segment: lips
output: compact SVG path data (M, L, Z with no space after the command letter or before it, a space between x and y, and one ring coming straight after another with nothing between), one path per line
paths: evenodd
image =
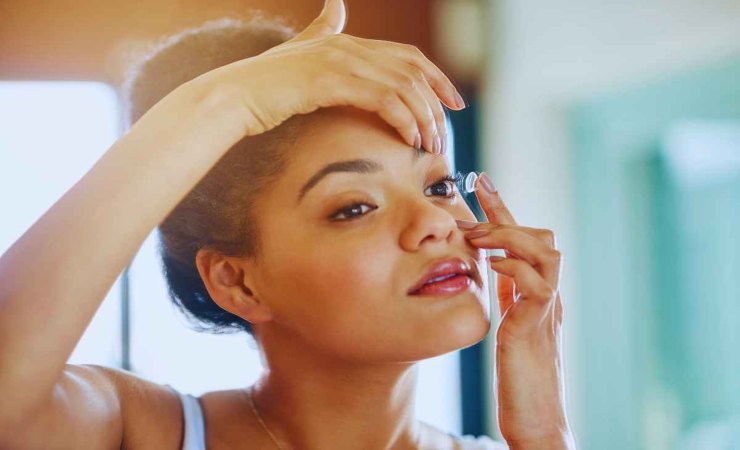
M408 292L409 295L415 295L423 286L458 275L463 275L475 280L474 272L467 263L460 258L455 257L436 260L431 264L426 272L412 288Z

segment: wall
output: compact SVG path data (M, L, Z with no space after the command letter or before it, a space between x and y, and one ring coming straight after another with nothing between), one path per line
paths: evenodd
M135 52L149 40L225 16L240 18L250 17L254 10L283 17L289 25L302 29L320 12L324 0L133 0L126 2L102 2L94 0L59 0L52 2L33 0L2 0L0 6L0 79L74 80L117 81L129 53ZM348 13L346 32L353 35L411 43L429 53L433 51L431 41L431 3L426 0L345 0Z
M593 302L599 299L580 298L573 282L578 276L575 258L577 237L574 231L573 164L565 128L566 110L577 101L712 61L740 50L740 1L666 1L640 2L636 0L617 2L501 0L491 3L487 41L492 55L487 68L484 105L481 122L483 149L483 165L489 172L520 225L554 229L558 236L558 245L565 255L560 288L566 310L565 351L569 414L576 436L583 418L588 414L586 399L579 396L579 375L587 361L581 360L573 350L573 342L597 338L579 333L578 306L580 302Z

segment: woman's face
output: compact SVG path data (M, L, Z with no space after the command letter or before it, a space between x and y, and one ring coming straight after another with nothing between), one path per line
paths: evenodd
M418 152L403 141L399 134L376 114L349 107L336 107L316 111L312 128L295 145L286 168L271 190L263 195L257 208L262 249L259 263L252 268L255 295L269 306L273 320L258 325L271 328L270 333L288 333L320 351L345 359L378 362L417 361L471 345L483 339L490 328L490 304L484 252L468 244L454 219L477 220L453 183L441 180L450 173L445 156ZM460 257L476 272L480 283L459 294L443 296L414 296L407 293L426 272L433 261L448 257ZM372 161L380 170L331 172L303 191L304 185L328 164L362 159Z

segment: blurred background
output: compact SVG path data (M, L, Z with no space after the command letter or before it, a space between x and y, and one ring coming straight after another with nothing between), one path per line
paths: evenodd
M740 187L740 1L583 1L503 0L348 0L348 34L415 44L451 77L471 106L450 116L454 129L456 169L488 171L520 225L555 230L564 259L561 290L566 310L564 343L568 412L580 449L740 449ZM127 2L1 0L0 5L0 197L5 213L0 223L0 251L4 251L89 168L124 131L117 87L128 61L161 36L220 17L248 17L256 11L279 16L300 30L320 11L322 0L134 0ZM241 335L218 336L194 333L168 300L151 235L110 291L69 361L118 367L192 393L243 386L255 379L261 367L256 352ZM499 436L492 385L492 336L481 344L422 363L417 405L419 417L452 432Z

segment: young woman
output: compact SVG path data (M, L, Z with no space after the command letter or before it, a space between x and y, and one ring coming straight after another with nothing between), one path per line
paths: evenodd
M500 429L510 449L575 449L565 411L561 365L562 306L558 291L560 260L552 231L518 226L486 175L479 178L477 195L490 221L479 224L457 191L444 156L447 141L443 105L456 110L465 107L451 82L413 46L342 35L346 14L342 0L327 0L320 15L300 34L272 22L225 22L182 33L164 42L134 72L127 86L129 129L94 166L0 258L0 448L307 449L506 449L486 436L453 436L414 419L416 362L474 344L491 328L487 268L496 271L502 320L496 334L496 375ZM163 266L174 302L209 331L245 331L254 337L267 370L254 385L241 389L210 392L197 399L123 371L100 366L65 364L104 296L151 230L159 225ZM508 257L486 259L484 248L504 248Z

